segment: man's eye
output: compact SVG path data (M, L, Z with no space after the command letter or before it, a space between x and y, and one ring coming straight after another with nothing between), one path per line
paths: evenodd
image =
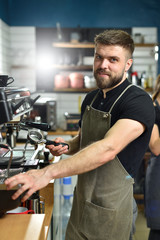
M101 56L97 55L94 57L97 59L101 59Z
M115 58L111 58L110 61L113 62L117 62L117 59Z

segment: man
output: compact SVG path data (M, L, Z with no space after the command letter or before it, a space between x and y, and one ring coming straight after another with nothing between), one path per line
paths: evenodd
M140 88L130 84L126 78L127 72L130 68L132 64L132 54L134 50L134 42L128 33L120 30L107 30L95 37L94 74L97 83L98 89L87 94L82 104L81 113L80 129L78 135L68 142L70 148L59 146L47 146L53 155L69 154L73 155L66 159L39 170L31 170L24 174L20 174L5 181L9 190L10 189L21 182L22 186L13 196L13 200L25 191L26 193L22 200L24 201L32 194L39 189L44 187L53 179L74 175L78 175L78 179L74 194L73 205L70 220L67 228L66 239L71 240L89 239L90 240L129 240L132 225L133 197L133 185L135 177L148 145L152 128L154 123L154 110L152 101L148 94ZM58 137L55 141L60 142L64 140Z

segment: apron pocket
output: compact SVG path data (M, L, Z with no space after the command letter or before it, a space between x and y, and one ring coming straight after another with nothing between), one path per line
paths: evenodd
M98 239L99 240L110 239L113 223L114 218L116 213L116 210L114 209L104 208L96 205L90 202L86 201L84 206L84 210L83 211L82 216L79 227L79 231L83 233L88 239L96 240Z

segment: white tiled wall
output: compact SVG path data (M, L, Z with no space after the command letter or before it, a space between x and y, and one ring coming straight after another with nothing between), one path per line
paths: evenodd
M36 73L35 69L36 59L36 40L35 27L10 27L11 45L11 60L12 64L11 71L12 76L15 80L14 85L17 86L23 86L28 87L31 91L35 91L36 89Z
M11 60L10 57L10 27L0 19L0 74L3 75L9 75L10 73Z
M20 87L24 86L27 87L33 91L37 90L36 89L36 77L35 70L36 48L36 42L35 27L11 27L6 24L0 19L0 74L3 75L8 75L13 77L15 81L12 85L12 86L16 86Z

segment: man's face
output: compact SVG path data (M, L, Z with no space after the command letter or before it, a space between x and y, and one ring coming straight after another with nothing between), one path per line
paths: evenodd
M132 64L132 59L128 59L128 51L122 47L117 45L111 46L99 44L98 43L95 49L94 62L93 72L94 70L94 76L96 80L97 84L98 87L103 90L108 90L116 86L126 79L126 73Z

